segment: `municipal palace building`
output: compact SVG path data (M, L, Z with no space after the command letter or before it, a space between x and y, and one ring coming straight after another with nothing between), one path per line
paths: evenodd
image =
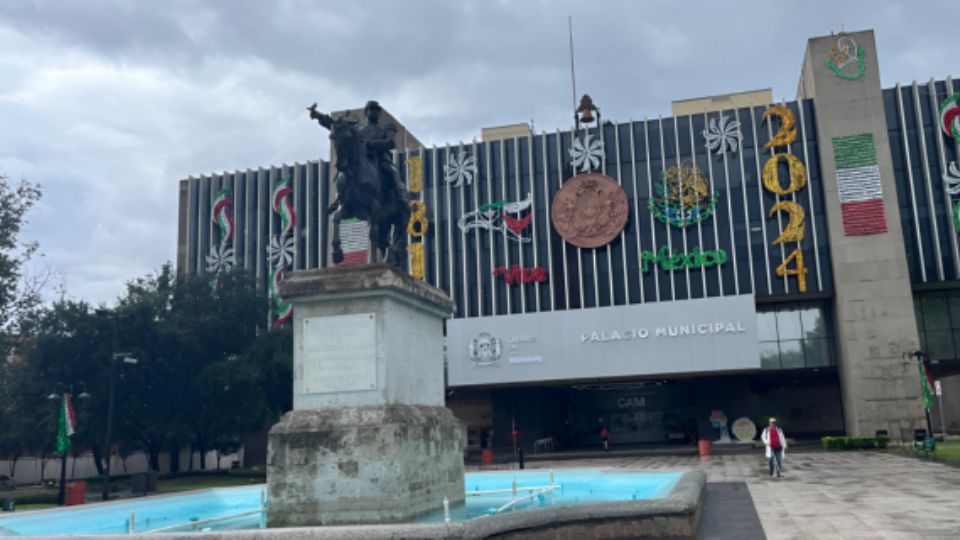
M812 38L807 43L795 100L774 103L770 89L673 102L672 115L627 122L603 116L602 99L583 98L571 129L536 133L525 124L484 129L474 142L426 146L385 110L380 121L396 125L394 163L411 202L406 272L447 292L457 310L446 326L447 404L466 427L469 446L529 447L548 439L555 448L599 445L599 428L608 427L614 444L687 442L721 437L721 425L742 436L774 415L791 438L887 433L893 439L910 440L926 423L921 388L922 359L941 392L947 430L960 432L960 84L947 75L881 87L879 53L872 30ZM292 272L334 265L327 207L334 201L335 162L305 158L301 163L194 176L180 181L177 268L181 274L208 274L238 267L251 274L271 297L270 324L292 324L291 309L280 296L278 284ZM366 222L342 221L343 266L369 260ZM941 427L940 403L931 410L936 431ZM363 121L362 109L339 112Z

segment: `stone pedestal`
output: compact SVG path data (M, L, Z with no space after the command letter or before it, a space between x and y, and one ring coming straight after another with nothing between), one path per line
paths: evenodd
M463 461L464 433L459 423L444 405L443 322L452 312L452 301L441 291L383 264L295 272L281 285L281 295L294 304L294 409L269 431L267 475L269 490L268 523L270 527L399 522L441 507L445 496L453 503L464 498Z

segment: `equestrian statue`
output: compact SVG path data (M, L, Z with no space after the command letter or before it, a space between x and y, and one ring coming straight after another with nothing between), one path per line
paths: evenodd
M375 101L369 101L364 108L367 123L361 128L356 121L345 115L337 117L318 112L316 102L308 108L310 117L329 130L334 150L336 173L334 182L337 194L334 201L326 210L327 215L332 214L333 230L333 263L340 264L344 257L341 247L340 224L342 219L355 218L369 222L369 237L373 262L385 262L401 269L406 259L406 227L410 213L405 189L393 164L391 152L395 147L396 126L390 123L379 124L381 106Z

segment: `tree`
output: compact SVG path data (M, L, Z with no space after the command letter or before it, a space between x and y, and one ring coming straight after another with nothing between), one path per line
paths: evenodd
M26 222L26 214L40 199L41 193L38 185L22 180L17 183L12 183L7 176L0 174L0 329L15 330L18 315L36 307L40 301L40 291L45 282L42 278L25 278L24 267L37 251L38 246L35 242L21 243L20 234Z

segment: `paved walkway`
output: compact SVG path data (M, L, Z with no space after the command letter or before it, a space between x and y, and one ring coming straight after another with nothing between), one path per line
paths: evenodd
M762 454L713 456L709 458L689 456L661 456L531 462L528 468L606 467L655 470L704 470L710 483L740 483L746 485L767 538L772 539L953 539L960 538L960 469L937 463L877 452L829 453L825 452L793 453L788 452L784 464L784 479L773 479L768 476ZM739 538L735 531L701 531L701 538ZM707 498L724 491L716 488L708 491ZM749 508L743 512L748 519Z

